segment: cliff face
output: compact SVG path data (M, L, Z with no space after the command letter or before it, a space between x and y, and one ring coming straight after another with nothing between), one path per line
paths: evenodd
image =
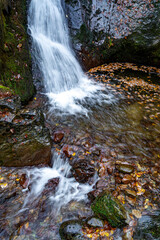
M107 62L118 61L122 62L126 61L144 64L159 66L160 64L160 38L159 40L160 32L160 0L116 0L64 0L65 2L66 17L67 17L71 35L74 48L78 53L81 60L87 68Z
M26 4L27 0L0 0L0 43L1 41L0 48L0 83L14 90L15 94L19 95L22 102L27 102L33 95L35 91L31 71L31 57L29 52L26 24L27 26Z

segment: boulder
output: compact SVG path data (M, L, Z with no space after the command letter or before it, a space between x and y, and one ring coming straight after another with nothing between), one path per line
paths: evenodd
M49 164L51 157L51 146L50 135L48 129L44 125L44 118L42 112L39 110L34 110L21 108L20 98L15 95L10 95L6 97L6 94L2 95L1 93L0 106L0 166L15 166L20 167L25 166L29 166L41 164Z
M147 64L159 66L160 64L160 42L159 38L160 32L159 23L160 11L159 12L160 2L152 0L142 1L137 0L125 1L125 5L123 1L107 0L89 0L91 1L83 0L65 0L65 9L73 44L74 47L80 59L87 69L107 62L116 61L123 62L128 61L143 64Z
M107 220L112 227L121 227L125 225L126 223L127 216L127 212L123 206L118 199L114 198L108 191L104 191L95 199L91 206L92 209L97 216L105 220Z

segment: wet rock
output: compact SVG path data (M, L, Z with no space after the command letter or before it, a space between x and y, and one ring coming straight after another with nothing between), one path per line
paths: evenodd
M115 182L120 184L122 182L121 178L117 176L116 178L115 176Z
M52 192L53 193L58 185L59 184L59 180L61 179L58 178L55 178L51 179L46 183L45 188L43 192L45 194L49 192Z
M99 147L94 146L90 148L89 151L93 154L97 156L100 156L101 152L101 149L97 148Z
M136 197L137 195L137 193L133 190L129 189L125 189L126 196L127 195L131 197Z
M54 131L53 139L55 143L60 143L64 136L64 132L62 131L56 131L55 133Z
M87 220L87 224L92 227L103 227L103 225L104 225L102 220L96 217L92 217Z
M87 182L89 179L90 178L94 176L95 170L94 166L87 160L79 160L73 164L73 174L75 178L78 182L83 183Z
M138 225L135 231L134 238L134 239L141 240L159 240L160 238L160 211L155 211L157 212L151 213L149 214L141 217L138 221Z
M103 189L107 187L108 185L108 181L104 179L100 179L96 184L96 188L99 188L97 189L102 188Z
M123 183L126 184L130 183L130 182L134 181L134 178L130 175L125 175L122 180Z
M118 199L115 199L108 191L104 191L98 196L92 204L91 207L95 214L101 218L107 220L112 227L121 227L125 225L127 223L125 223L127 216L127 212Z
M71 220L69 221L63 222L60 227L59 231L61 239L64 240L78 240L78 239L82 240L86 239L83 234L82 230L82 226L83 226L81 221L77 220Z
M71 157L76 154L76 153L79 149L79 147L72 145L74 146L70 145L64 145L63 150L62 148L64 155L65 153L66 157L70 158Z
M77 145L83 146L86 150L92 149L92 148L94 144L94 142L92 138L90 137L83 137L85 138L81 138L78 142L77 140Z
M160 45L159 37L160 33L159 26L159 2L151 1L152 7L148 7L148 1L141 1L141 9L139 6L139 2L132 0L123 5L121 1L106 0L96 1L91 0L84 3L80 0L68 1L66 0L66 13L68 17L69 26L74 47L84 65L88 69L94 66L97 66L105 62L113 61L145 63L149 65L155 65L159 66L160 61L160 57L159 53ZM138 15L134 13L138 11Z
M25 113L22 109L17 112L13 120L9 121L3 120L5 121L0 121L0 162L2 166L15 166L20 167L25 166L29 166L41 164L49 164L51 157L51 144L50 137L48 129L44 125L44 119L41 111L37 110L30 111L25 110Z
M20 177L20 178L19 182L23 189L24 187L24 189L27 188L29 182L29 178L28 178L27 174L22 174Z
M92 203L100 193L102 191L95 189L97 190L94 190L88 193L88 197L91 201Z
M132 173L134 170L134 166L127 164L120 164L115 167L117 168L119 172L126 173Z

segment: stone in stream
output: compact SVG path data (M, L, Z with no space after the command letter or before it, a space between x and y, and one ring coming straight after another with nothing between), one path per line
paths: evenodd
M60 143L64 136L64 132L62 131L56 131L55 133L54 131L53 139L55 143Z
M132 176L127 174L127 175L124 176L122 180L123 183L126 184L127 184L135 180Z
M121 227L125 225L126 223L127 216L127 212L123 206L118 199L116 199L112 196L110 192L106 191L104 191L95 199L91 206L92 209L95 214L99 217L105 220L107 220L112 227Z
M125 164L121 163L123 164L119 164L115 167L117 168L119 172L126 173L132 173L134 170L134 166L133 166L129 164Z
M69 158L73 156L79 149L79 147L78 146L70 145L64 145L62 151L63 149L63 152L66 156L67 157Z
M83 183L87 182L89 179L89 178L93 177L95 173L95 169L93 165L87 160L78 160L80 161L76 161L73 165L73 174L75 178L78 182Z
M24 189L27 188L29 181L29 177L28 179L27 173L26 175L25 173L21 175L20 178L19 182L23 189L24 187Z
M53 193L58 185L59 184L59 180L61 179L58 178L54 178L49 180L48 181L45 186L45 188L43 192L45 194L49 192L52 192Z
M87 219L86 223L87 221L87 225L91 226L92 227L103 227L104 225L103 220L100 219L96 217L89 217L91 218Z
M87 239L83 234L82 229L83 225L81 221L77 220L68 220L70 221L63 222L60 227L59 232L60 236L62 240L82 240Z

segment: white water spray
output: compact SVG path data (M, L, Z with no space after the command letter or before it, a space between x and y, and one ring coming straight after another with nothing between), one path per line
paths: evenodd
M65 16L61 4L61 0L31 0L29 11L28 26L32 37L33 43L32 47L34 56L41 72L42 72L44 83L46 91L51 103L55 107L59 107L60 109L68 111L72 113L84 110L80 105L76 104L76 100L81 100L89 96L94 92L102 88L99 86L94 84L86 78L70 47L67 26Z
M24 204L23 208L27 207L27 205L31 200L32 202L37 199L45 188L45 186L50 179L59 178L59 183L56 189L56 192L51 195L53 196L50 196L50 200L54 205L54 207L56 207L58 213L61 207L66 205L67 204L72 200L80 201L82 200L86 200L87 198L87 193L88 193L92 190L94 185L96 181L96 175L92 185L86 184L81 184L76 181L74 177L71 177L71 167L68 162L65 162L56 152L53 156L53 164L52 168L47 167L41 168L35 168L27 172L28 178L29 176L31 186L32 186L24 203Z

